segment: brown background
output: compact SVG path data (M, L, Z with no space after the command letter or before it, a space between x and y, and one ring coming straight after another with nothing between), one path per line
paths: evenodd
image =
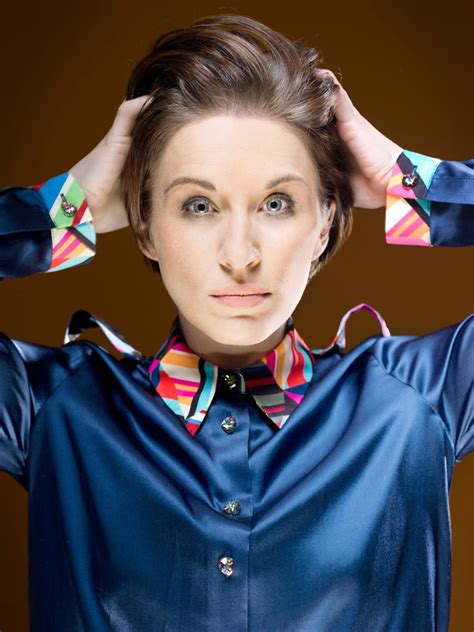
M124 95L125 84L130 71L160 33L211 13L237 12L254 17L293 38L302 38L323 52L326 67L342 73L342 80L362 114L405 148L446 159L466 159L474 156L473 2L443 4L442 11L429 2L344 4L340 2L241 2L227 6L210 2L176 3L113 1L64 3L57 0L41 3L27 1L4 8L1 15L1 153L0 186L34 184L69 169L98 142L107 130ZM420 334L458 322L473 311L472 278L474 253L472 248L423 248L386 245L384 239L384 214L383 210L356 210L352 238L329 266L313 279L294 315L298 329L313 349L330 343L345 310L366 301L382 312L392 334ZM76 269L1 283L1 330L13 338L60 346L68 318L76 309L85 308L114 324L132 345L149 354L157 351L176 312L159 279L146 269L129 229L98 236L98 252L93 263ZM13 479L0 474L0 631L19 632L27 630L27 494ZM473 502L474 460L471 455L456 467L451 490L451 512L453 543L453 584L450 632L471 632L474 628L474 506ZM348 330L348 349L379 330L371 316L363 312L352 317ZM96 330L85 336L112 349Z

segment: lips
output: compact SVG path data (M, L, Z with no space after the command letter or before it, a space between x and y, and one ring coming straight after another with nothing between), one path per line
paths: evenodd
M212 296L214 300L224 305L232 307L241 307L239 308L252 307L256 306L267 300L270 295L268 292L264 294L257 294L235 295L228 295Z
M228 286L212 292L211 295L214 296L245 296L262 295L269 294L268 290L264 287L251 284L245 284L240 285L236 285Z

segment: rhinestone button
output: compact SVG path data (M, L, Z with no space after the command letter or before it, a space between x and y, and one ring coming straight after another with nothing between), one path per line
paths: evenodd
M236 418L231 415L229 415L225 417L221 423L221 428L228 434L235 432L236 427L237 423Z
M402 185L406 188L410 188L414 187L418 182L419 180L419 176L414 170L412 173L408 174L408 173L403 175L402 180Z
M239 514L241 510L241 506L238 500L234 499L233 499L224 505L224 510L226 513L234 515Z
M63 193L60 194L62 200L61 204L61 208L64 214L68 217L72 217L76 214L78 210L77 206L71 203L69 203L67 199Z
M230 389L235 389L238 385L237 375L227 373L223 375L223 380L225 385Z
M234 560L232 557L224 556L218 559L218 567L223 574L227 576L229 576L233 573L234 567Z

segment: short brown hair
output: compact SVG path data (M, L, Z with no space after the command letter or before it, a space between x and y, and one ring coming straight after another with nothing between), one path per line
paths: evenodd
M308 280L326 263L351 233L353 194L349 179L352 164L348 150L337 134L334 106L338 88L328 75L317 72L320 56L317 51L298 40L292 40L250 17L230 14L202 17L189 26L171 30L158 37L150 51L134 68L127 84L126 98L130 99L146 94L152 95L152 101L139 113L132 134L131 146L122 175L122 182L129 222L138 242L150 246L149 230L151 222L151 174L172 135L182 126L200 118L214 115L257 116L288 122L303 141L319 173L322 209L326 208L329 197L336 199L336 212L330 229L328 245L320 258L312 263ZM160 272L158 263L144 255L146 263L156 272Z

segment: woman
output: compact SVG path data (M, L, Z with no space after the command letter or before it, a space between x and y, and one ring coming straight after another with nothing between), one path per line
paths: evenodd
M163 35L134 70L111 130L96 148L68 172L33 187L3 189L0 201L3 279L59 270L93 260L96 234L130 225L147 262L160 274L178 312L167 339L153 357L143 357L109 324L83 310L72 315L63 347L51 348L1 336L0 466L29 490L30 630L147 630L211 631L448 630L450 588L450 537L448 492L454 465L474 448L472 387L474 328L472 315L455 325L421 336L391 336L380 314L363 303L347 313L331 346L311 351L297 331L291 316L309 280L333 255L350 233L352 204L373 209L386 203L386 240L392 244L472 246L473 162L450 163L403 150L364 120L332 74L317 68L317 53L249 18L220 14ZM368 338L349 353L344 352L344 324L352 311L366 307L379 320L383 335ZM90 326L99 326L124 356L119 361L98 344L74 338Z

